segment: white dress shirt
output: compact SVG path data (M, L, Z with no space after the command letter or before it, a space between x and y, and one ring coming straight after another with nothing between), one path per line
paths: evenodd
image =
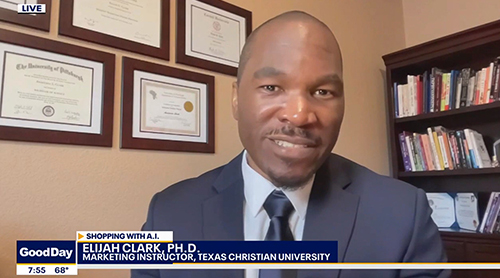
M268 196L277 188L273 184L250 167L247 161L247 153L245 149L243 156L242 163L242 174L244 182L244 194L245 198L244 211L244 234L245 240L264 240L270 223L270 219L263 207L263 205ZM295 240L302 240L303 232L309 197L314 179L314 175L307 184L298 190L290 191L283 191L292 204L295 210L292 213L289 219L289 225ZM246 278L258 278L259 274L259 269L246 269Z

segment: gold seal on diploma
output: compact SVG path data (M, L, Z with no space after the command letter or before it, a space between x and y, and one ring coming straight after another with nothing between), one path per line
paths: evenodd
M192 102L188 101L187 100L184 104L184 109L188 112L192 112L193 110L193 106Z

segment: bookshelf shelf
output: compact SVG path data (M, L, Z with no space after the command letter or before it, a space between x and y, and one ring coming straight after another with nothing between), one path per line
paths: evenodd
M483 239L496 240L500 240L500 234L491 234L474 232L465 231L467 232L457 231L440 231L441 234L447 236L447 237L462 238L468 238Z
M424 120L445 118L450 117L454 117L458 115L465 115L469 117L474 117L475 114L482 113L482 114L491 113L491 116L496 117L500 114L500 102L498 101L493 103L471 106L452 110L421 114L419 115L400 118L396 118L395 121L396 124L421 121Z
M477 133L482 137L489 156L493 156L493 142L500 139L500 100L497 100L497 89L489 101L493 102L444 111L420 114L415 116L396 118L395 108L398 107L398 113L407 113L412 110L425 111L432 107L439 107L440 100L449 100L450 104L457 103L451 98L461 88L466 88L467 103L479 103L486 102L489 94L483 94L477 82L470 86L454 87L451 80L457 84L462 76L470 81L475 71L477 77L484 78L481 84L487 93L486 73L480 75L476 73L489 66L489 72L494 72L493 62L500 64L500 20L493 22L382 56L386 69L386 92L388 136L390 146L391 176L411 184L428 192L475 192L477 196L480 222L482 221L492 192L500 192L500 168L470 169L471 159L464 146L466 140L464 130L468 129L469 138ZM456 231L441 231L441 236L450 262L500 262L500 234ZM432 153L432 145L431 136L426 135L430 126L432 133L439 133L440 144L448 144L441 147L451 146L447 158L453 163L467 164L467 168L439 171L426 171L410 172L406 171L401 147L403 146L407 164L413 158L414 167L426 169L423 165L435 165L431 158L437 151L430 156L421 152ZM467 278L472 277L500 277L500 270L476 271L454 271L453 277ZM469 90L473 90L472 101L467 94ZM397 90L397 106L393 90ZM463 105L464 99L461 95L459 104ZM452 95L450 88L455 88ZM467 150L474 150L469 145Z
M475 175L479 175L496 174L500 175L500 168L498 167L496 168L492 168L470 169L459 169L455 170L433 171L428 171L406 172L399 172L398 175L400 177L426 177L449 176L454 176Z

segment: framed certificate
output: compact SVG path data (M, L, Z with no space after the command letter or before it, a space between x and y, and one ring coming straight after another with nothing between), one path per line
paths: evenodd
M114 55L81 47L4 30L0 30L0 139L10 140L100 146L110 147L112 143L113 101L114 87Z
M175 151L214 153L214 77L156 64L124 57L123 62L121 148Z
M51 0L0 0L0 20L3 21L20 25L37 29L45 31L49 31L50 27L50 22ZM46 14L18 14L17 5L20 4L46 4Z
M129 51L159 58L169 61L170 0L87 0L81 1L65 0L60 3L59 33L66 36L72 37Z
M215 0L178 0L177 5L177 36L176 59L178 63L184 64L196 67L226 74L236 76L239 62L239 56L247 37L252 32L252 13L239 7L233 5L226 2Z

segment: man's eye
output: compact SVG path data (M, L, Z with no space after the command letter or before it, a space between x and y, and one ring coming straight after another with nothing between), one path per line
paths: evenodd
M261 87L263 88L263 89L270 92L274 92L278 90L278 87L273 85L266 85Z
M320 96L326 96L333 95L333 93L327 90L321 89L317 90L316 90L314 94Z

